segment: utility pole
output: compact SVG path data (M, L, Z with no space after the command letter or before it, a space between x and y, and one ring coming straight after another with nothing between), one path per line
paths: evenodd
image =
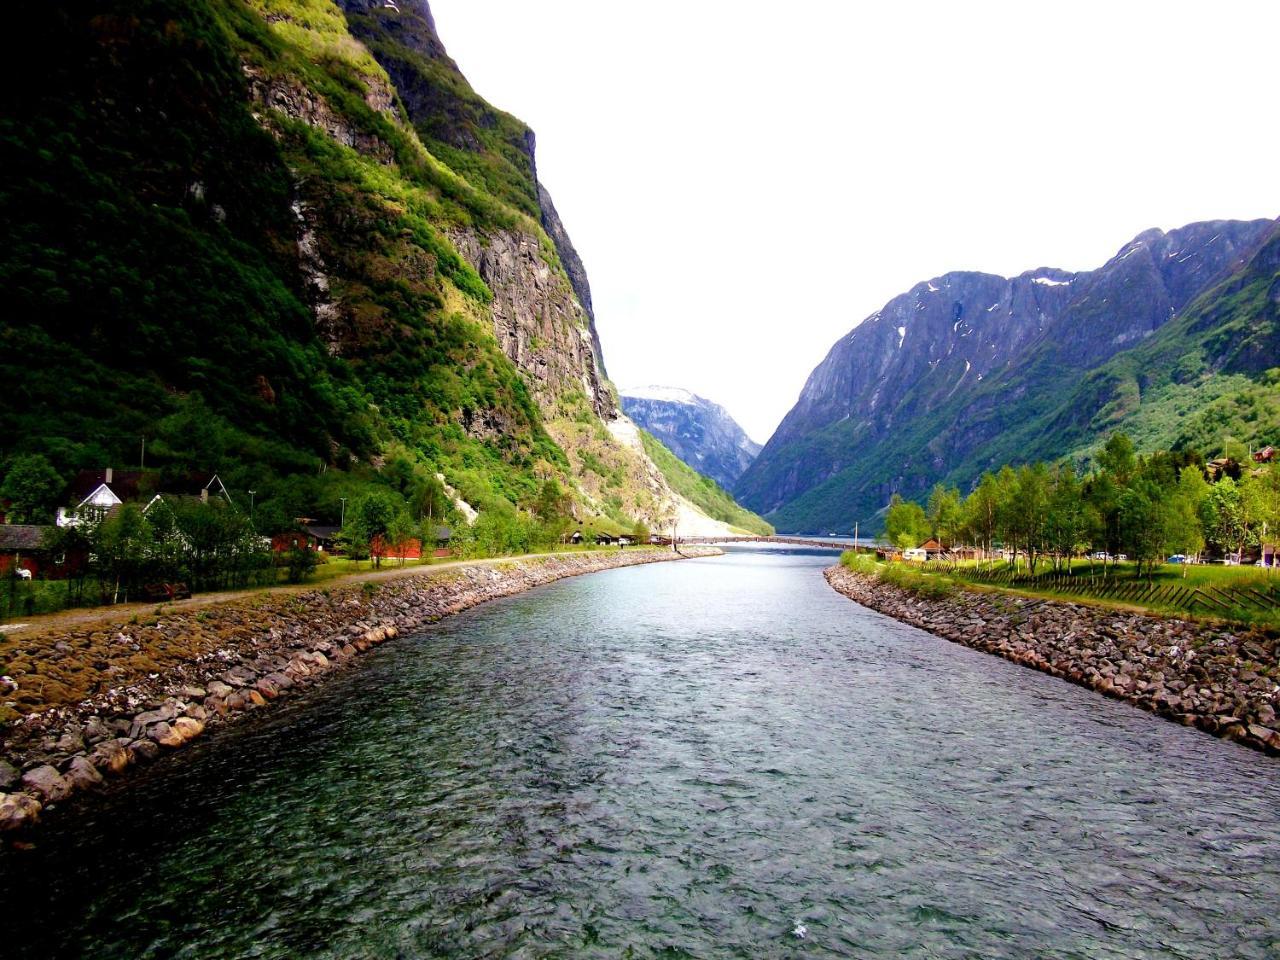
M251 489L248 492L250 496L251 500L251 523L254 515L254 501L255 491Z
M859 524L857 520L855 520L854 552L857 553L859 546L859 538L858 536Z
M341 512L340 527L345 525L345 505L347 498L342 497L340 498L341 504Z
M145 435L141 435L140 469L145 469L145 449L146 439Z

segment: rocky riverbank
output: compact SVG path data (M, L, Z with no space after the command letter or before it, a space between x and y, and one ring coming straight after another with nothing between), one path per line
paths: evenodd
M1219 626L1065 602L957 589L944 596L924 596L838 565L825 571L831 587L858 603L946 639L1070 681L1181 723L1280 756L1280 646L1275 639L1253 632L1239 632Z
M0 698L12 718L0 731L0 834L31 827L49 807L183 746L214 725L228 722L314 684L383 642L479 604L567 577L621 567L682 558L668 551L643 550L573 553L465 565L305 592L274 593L185 612L158 610L147 622L48 633L15 642L4 650L6 677ZM710 556L721 552L713 548L684 548L685 557Z

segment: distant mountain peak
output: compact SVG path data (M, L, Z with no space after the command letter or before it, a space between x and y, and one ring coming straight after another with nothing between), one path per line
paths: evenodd
M619 390L621 395L629 398L695 405L708 402L689 391L682 388L657 385L646 385Z
M723 407L682 388L656 385L621 390L621 402L624 412L643 428L656 437L684 463L728 489L747 468L761 449Z

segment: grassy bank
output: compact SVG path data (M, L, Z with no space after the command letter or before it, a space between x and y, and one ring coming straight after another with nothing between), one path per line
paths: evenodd
M1250 567L1166 564L1139 578L1132 563L1075 563L1070 574L1041 567L1034 576L1025 567L1014 570L1004 563L915 564L878 562L867 556L847 552L841 556L841 564L852 571L873 574L888 583L926 595L940 596L959 589L995 591L1079 602L1097 606L1141 610L1196 619L1209 618L1280 630L1280 574Z

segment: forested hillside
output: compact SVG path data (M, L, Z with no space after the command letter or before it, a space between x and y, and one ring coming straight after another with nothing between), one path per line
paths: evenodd
M566 515L616 527L672 515L679 501L641 449L615 438L616 395L603 376L585 272L535 172L532 132L476 95L440 43L427 4L308 0L70 0L15 7L8 25L21 41L0 96L0 346L0 475L20 458L42 457L65 482L79 469L140 465L157 472L157 485L195 470L218 474L242 496L254 489L259 526L286 526L301 515L337 523L343 498L365 489L435 485L438 473L470 504L508 517L535 507L548 481L564 489Z

